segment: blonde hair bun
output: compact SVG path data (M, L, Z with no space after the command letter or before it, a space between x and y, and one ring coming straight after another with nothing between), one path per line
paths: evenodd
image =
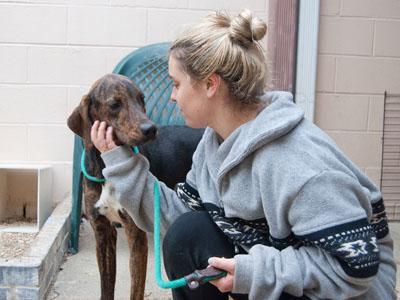
M251 10L245 9L237 16L232 18L230 24L230 35L231 39L238 42L243 45L248 47L252 42L261 40L265 35L267 31L267 27L266 23L258 18L253 16Z
M265 36L267 28L265 22L253 17L249 10L244 10L237 17L232 17L225 12L214 11L199 23L193 26L178 37L170 46L170 54L179 61L181 68L195 81L203 80L216 72L225 82L230 94L236 99L238 104L244 105L257 103L264 91L267 76L265 59L262 46L258 41Z

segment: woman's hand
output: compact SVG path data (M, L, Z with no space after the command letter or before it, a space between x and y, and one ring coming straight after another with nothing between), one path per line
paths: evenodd
M101 122L96 120L93 125L91 129L91 139L95 147L102 153L109 151L117 147L113 139L113 130L111 126L107 127L106 122Z
M217 257L211 257L208 261L209 265L222 270L226 271L228 274L224 277L211 281L209 282L215 286L223 293L232 291L233 287L234 276L235 270L235 259L233 258L229 259Z

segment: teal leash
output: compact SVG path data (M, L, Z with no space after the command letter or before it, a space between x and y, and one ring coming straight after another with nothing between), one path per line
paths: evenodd
M155 271L156 281L159 287L166 289L170 288L172 289L184 286L188 283L185 278L182 278L168 282L167 282L162 279L161 268L160 242L160 194L158 180L155 180L154 185L154 235L155 267Z
M106 180L103 178L99 178L92 176L87 172L85 164L86 155L85 153L85 149L83 149L81 157L81 170L85 177L86 178L91 181L98 183L104 183ZM138 155L139 151L138 147L135 146L131 148L136 155L137 153Z
M154 240L155 262L155 275L158 286L165 289L173 289L185 286L187 285L189 288L193 289L197 288L200 284L226 276L227 272L211 267L201 270L196 270L192 273L186 276L176 280L168 281L163 280L161 271L160 236L160 192L157 178L154 182ZM81 159L81 171L88 180L99 183L103 183L107 180L103 178L99 178L89 175L85 166L85 151L83 148ZM140 152L136 146L131 148L136 155Z

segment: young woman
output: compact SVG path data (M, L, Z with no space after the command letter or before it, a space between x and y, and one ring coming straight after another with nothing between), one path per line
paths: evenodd
M193 164L185 183L179 184L174 192L161 183L161 226L165 233L163 245L165 268L170 279L175 279L211 265L227 271L228 275L192 291L184 287L173 291L173 299L227 299L229 293L233 299L395 299L395 267L390 236L381 194L376 186L345 156L325 133L304 118L303 111L294 104L291 94L283 92L264 92L266 80L266 62L258 41L266 34L266 24L251 15L247 9L234 18L224 13L213 13L172 42L169 55L169 72L174 84L171 97L179 106L189 127L206 127L205 133L193 157ZM153 185L156 178L150 173L147 160L142 155L134 155L127 147L115 145L112 139L112 128L103 123L96 122L92 129L92 140L102 154L106 167L102 174L116 187L122 205L142 229L151 232L153 227Z

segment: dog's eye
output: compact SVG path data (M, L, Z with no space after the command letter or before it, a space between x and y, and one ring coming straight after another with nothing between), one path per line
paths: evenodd
M112 101L109 105L110 109L116 111L114 110L118 110L122 107L121 106L120 102L116 101Z

